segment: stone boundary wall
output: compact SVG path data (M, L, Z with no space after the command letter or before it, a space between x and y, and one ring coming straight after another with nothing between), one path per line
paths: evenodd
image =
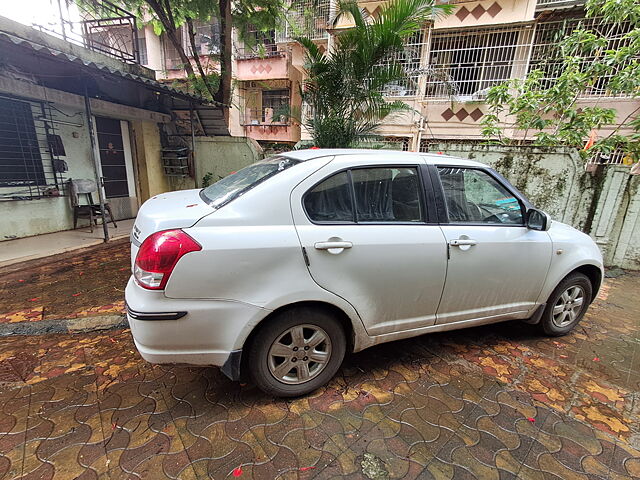
M431 152L440 151L446 154L475 160L492 166L503 175L528 197L534 205L549 213L555 219L573 226L591 235L602 250L606 265L636 270L640 270L640 177L629 175L629 167L621 165L607 166L595 174L585 172L585 162L574 148L556 148L521 147L469 144L442 143L431 145Z

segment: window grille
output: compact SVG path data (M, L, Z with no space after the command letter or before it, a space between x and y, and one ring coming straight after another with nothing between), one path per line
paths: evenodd
M245 33L245 37L242 46L236 48L236 55L238 59L261 58L265 58L275 56L284 55L284 53L278 50L276 42L276 34L275 30L261 31L250 25Z
M586 0L537 0L536 9L542 9L552 7L550 8L557 7L569 7L579 5L584 5L586 2Z
M168 37L165 35L162 39L164 53L164 57L165 69L170 70L180 70L185 66L180 56L178 51ZM182 28L177 33L182 41Z
M587 29L608 39L606 49L617 49L628 45L631 40L623 38L627 33L631 32L632 28L629 22L614 24L603 23L601 18L585 18L581 15L580 17L568 18L552 21L542 22L537 25L533 45L529 70L542 70L544 74L542 81L542 88L550 88L562 72L562 63L560 59L560 50L557 43L578 29ZM584 92L584 96L613 96L606 88L612 75L603 75L594 85ZM587 66L596 61L595 56L584 58L583 65Z
M406 137L396 137L388 136L383 138L382 142L385 148L392 150L409 151L410 142L410 138Z
M290 91L287 89L279 89L275 90L261 90L261 106L248 106L245 108L244 121L244 125L288 125L290 112Z
M331 4L330 0L296 0L294 4L290 5L283 28L278 32L277 41L282 42L291 41L293 37L300 36L305 36L315 40L328 38L327 29L330 16Z
M27 200L51 196L59 196L63 194L64 181L63 174L65 163L58 158L64 153L63 140L56 135L51 108L48 103L23 100L10 97L0 96L0 168L0 200Z
M136 39L137 29L136 17L119 6L106 0L83 0L76 2L65 1L58 3L58 14L44 17L49 21L42 24L32 24L33 27L63 40L112 57L127 63L139 63L139 56L137 50L138 43Z
M524 75L530 50L533 29L531 24L513 27L477 28L433 31L428 67L425 72L426 82L425 97L430 98L452 98L459 101L482 100L489 88L511 78L519 78Z
M194 24L195 42L198 56L205 56L220 53L220 27L218 19L212 19L210 23L196 22ZM188 43L188 49L192 57L194 54L189 41Z
M387 64L395 63L402 65L408 77L401 81L391 83L386 85L382 92L385 97L394 97L415 96L418 92L418 83L420 72L421 56L424 48L426 48L425 41L425 32L423 30L414 34L406 43L403 51L395 54L388 60Z
M623 151L618 149L611 152L607 154L601 153L596 153L589 158L588 163L591 164L616 165L625 165L629 166L633 165L634 161L631 156Z
M148 65L148 54L146 42L145 29L139 30L137 36L138 49L139 59L139 63L142 65Z

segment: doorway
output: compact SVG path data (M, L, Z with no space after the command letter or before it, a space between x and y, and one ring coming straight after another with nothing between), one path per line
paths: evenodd
M132 157L129 135L129 126L127 121L104 117L95 117L97 143L103 181L105 197L110 204L116 220L136 217L138 207L136 195Z

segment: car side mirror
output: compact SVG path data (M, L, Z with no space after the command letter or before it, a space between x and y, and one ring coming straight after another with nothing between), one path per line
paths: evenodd
M526 216L526 224L527 228L534 230L543 231L549 230L551 223L551 219L549 215L543 211L532 208L527 211Z

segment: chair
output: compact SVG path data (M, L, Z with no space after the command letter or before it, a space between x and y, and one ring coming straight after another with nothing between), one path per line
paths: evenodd
M89 218L91 230L93 234L93 226L98 224L97 220L101 215L101 211L100 204L93 201L92 193L97 191L97 185L95 181L88 179L69 179L70 191L70 197L74 215L74 229L76 229L78 218ZM117 227L109 203L104 203L104 209L113 224L116 229ZM85 196L84 203L81 196Z

